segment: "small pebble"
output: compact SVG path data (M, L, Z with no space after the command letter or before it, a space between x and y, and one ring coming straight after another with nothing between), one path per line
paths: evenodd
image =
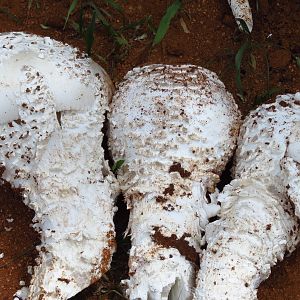
M33 274L33 267L32 266L28 266L27 269L27 273L31 275Z

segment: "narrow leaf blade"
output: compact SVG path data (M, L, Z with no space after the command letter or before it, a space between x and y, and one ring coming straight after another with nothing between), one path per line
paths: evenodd
M173 19L179 10L181 8L182 4L181 0L175 0L175 2L171 5L168 8L165 14L162 18L161 20L155 36L154 38L153 45L154 46L158 44L159 44L166 34L169 28L171 20Z
M240 18L235 19L238 21L240 26L239 27L241 31L249 35L251 34L251 33L244 19Z
M118 173L116 172L121 168L125 161L126 160L120 159L122 160L118 160L117 163L116 161L112 168L112 172L114 173Z
M300 57L296 56L295 57L296 63L298 68L300 68Z
M65 22L63 29L64 30L68 22L70 16L74 11L78 3L78 0L73 0L69 8Z
M96 17L96 13L97 12L93 11L92 19L90 24L88 26L86 32L86 37L85 35L86 43L86 49L87 53L90 57L91 53L91 51L94 40L95 23Z
M236 78L236 82L238 90L238 92L241 98L243 99L243 89L241 77L241 66L243 58L245 51L249 48L250 44L249 41L246 41L240 48L237 53L235 57Z
M123 13L123 8L120 4L113 0L105 0L106 3L110 6L117 11L121 13Z

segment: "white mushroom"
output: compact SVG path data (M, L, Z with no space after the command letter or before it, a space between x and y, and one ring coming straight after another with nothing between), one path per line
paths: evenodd
M23 188L25 201L35 212L34 227L41 232L41 244L38 248L39 254L29 289L28 299L66 299L74 295L99 278L109 267L114 246L114 227L113 222L114 206L113 199L116 187L101 146L103 134L101 130L112 92L112 84L104 70L90 59L81 57L77 49L50 39L18 32L0 34L0 100L1 104L0 149L1 163L5 168L2 178L16 188Z
M201 261L197 288L194 299L220 300L231 299L257 299L257 289L260 283L270 275L272 266L284 258L285 253L291 253L299 242L299 229L298 220L295 216L289 193L297 189L299 198L299 168L297 177L287 168L283 172L282 165L293 160L294 166L298 166L297 161L299 154L300 94L278 96L275 103L264 105L250 114L242 127L237 149L234 179L224 190L217 200L221 202L220 220L213 222L206 227L207 248Z
M232 10L234 16L237 21L238 25L242 28L241 24L240 23L240 19L242 19L244 21L248 28L250 32L252 31L253 27L253 22L251 9L248 0L228 0L228 2Z
M286 186L288 195L295 206L295 213L300 219L300 93L296 93L295 95L288 95L289 98L294 99L294 101L287 101L288 106L287 111L288 115L285 120L286 123L288 119L289 127L289 131L286 137L286 142L287 148L284 157L281 162L282 169L284 182ZM285 116L281 117L284 118Z
M200 67L189 65L176 66L164 65L152 65L131 70L120 85L113 99L110 120L110 146L115 160L124 159L126 163L117 175L128 206L131 210L129 228L131 232L132 247L130 253L129 267L130 267L127 293L130 299L191 299L201 244L201 235L210 217L215 216L219 208L215 203L209 203L206 197L207 191L213 191L221 173L233 151L239 126L239 113L232 97L226 90L223 84L214 73Z

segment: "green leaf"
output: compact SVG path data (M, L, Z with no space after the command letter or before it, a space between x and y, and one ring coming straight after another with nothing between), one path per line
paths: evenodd
M28 3L28 7L27 5L28 10L30 10L32 6L33 2L33 0L29 0ZM35 4L37 9L41 8L40 7L40 4L38 0L35 0Z
M300 68L300 57L296 56L295 57L296 63L298 68Z
M97 19L101 22L108 32L112 37L116 43L120 46L128 45L128 41L126 40L124 36L114 29L113 27L107 20L103 14L98 8L91 0L87 5L93 8L96 14Z
M113 0L105 0L106 3L114 9L121 13L123 13L123 7L119 4Z
M70 24L73 29L77 32L80 32L80 27L79 23L76 22L72 20L70 20Z
M258 105L259 105L265 102L271 98L272 96L273 95L278 93L282 91L280 90L282 89L274 87L265 91L261 94L257 96L256 96L255 100L255 104Z
M123 35L119 34L117 35L119 36L115 36L115 39L117 43L119 46L123 46L128 45L128 42Z
M91 1L88 3L88 7L89 6L95 11L97 19L105 26L110 26L109 22L107 20L95 4Z
M84 25L84 21L83 17L84 11L83 7L81 7L80 12L78 27L79 34L82 36L83 35Z
M85 36L86 44L86 51L89 56L91 55L91 51L94 40L95 24L96 17L96 13L97 12L93 11L92 19L87 28Z
M78 3L78 0L73 0L69 8L65 22L63 29L64 30L71 14L73 13Z
M145 24L145 23L149 23L148 22L151 17L150 15L148 16L147 16L135 22L132 22L122 26L121 29L123 31L125 31L129 29L133 29L135 30L139 28Z
M113 165L112 170L113 173L117 173L117 171L121 168L125 161L126 160L121 159L123 160L119 160Z
M236 21L237 19L239 25L240 25L239 27L241 31L249 35L251 34L251 33L246 23L243 19L239 18L236 18Z
M253 69L256 70L257 64L255 56L251 53L250 56L250 64Z
M8 17L8 18L12 20L18 24L21 24L22 23L20 19L14 14L11 12L9 8L5 7L0 7L0 13L2 13Z
M182 4L181 0L175 0L175 2L171 5L168 8L165 14L162 18L161 20L155 36L154 38L153 45L154 46L158 44L159 44L166 34L169 28L171 20L172 20L179 10L181 8Z
M236 83L238 91L238 93L242 100L243 100L243 89L241 77L241 66L243 58L244 55L246 50L250 47L250 42L247 40L248 41L244 42L238 51L235 57L236 78Z

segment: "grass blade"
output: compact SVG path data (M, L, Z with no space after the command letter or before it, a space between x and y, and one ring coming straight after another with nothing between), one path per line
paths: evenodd
M235 19L237 20L240 26L240 30L245 33L249 35L251 34L251 33L246 23L243 19L239 18Z
M88 7L89 5L94 11L98 20L105 26L110 26L109 22L107 20L103 14L93 2L92 1L88 3Z
M160 43L162 39L163 39L169 28L171 20L172 20L177 13L181 7L182 3L181 0L175 0L175 2L171 5L168 8L165 14L162 18L161 20L155 36L154 38L153 45L154 46Z
M28 11L31 9L33 2L33 0L29 0L28 3L27 7ZM38 0L35 0L36 8L40 9L38 8L40 8L40 4Z
M105 0L106 3L110 6L117 11L121 13L123 13L123 7L119 4L113 0Z
M126 160L118 160L112 167L112 171L113 173L117 173L117 171L121 168L125 161Z
M257 64L255 56L251 53L250 56L250 64L253 69L256 70Z
M282 91L281 90L280 88L273 87L266 91L265 91L261 94L257 96L256 96L255 100L255 104L258 105L262 104L271 98L273 95L278 93Z
M243 89L241 77L241 66L243 58L244 55L246 50L250 47L250 42L247 40L248 41L244 42L238 51L235 57L236 78L236 83L239 95L243 101Z
M94 40L95 23L96 19L96 13L97 12L93 11L92 19L87 28L85 37L86 43L86 51L89 56L91 55L91 51Z
M14 14L11 12L9 8L5 7L0 7L0 13L1 13L5 15L10 19L17 23L17 24L21 24L22 23L20 19Z
M116 43L120 46L128 45L128 42L123 35L114 29L113 27L107 20L103 14L98 8L91 0L88 4L94 11L98 20L101 22L108 32L112 37Z
M295 55L295 60L298 68L300 68L300 57L296 56Z
M80 9L79 24L78 22L79 27L78 25L79 34L82 36L83 35L84 25L84 21L83 17L84 11L82 6Z
M33 0L29 0L28 3L28 7L27 7L29 11L31 8Z
M73 13L78 3L78 0L73 0L69 8L65 22L63 29L64 30L71 14Z

